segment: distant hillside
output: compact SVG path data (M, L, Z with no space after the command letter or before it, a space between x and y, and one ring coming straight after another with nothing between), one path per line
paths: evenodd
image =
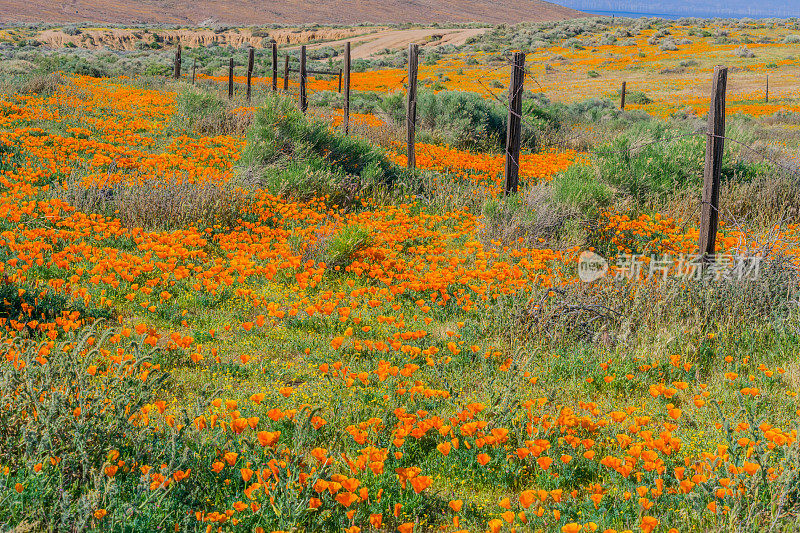
M419 23L452 22L511 23L525 21L543 21L581 17L584 13L540 0L321 0L312 1L294 0L58 0L1 0L0 22L92 22L126 24L135 23L162 23L196 25L210 20L225 24L249 26L274 23L293 24Z

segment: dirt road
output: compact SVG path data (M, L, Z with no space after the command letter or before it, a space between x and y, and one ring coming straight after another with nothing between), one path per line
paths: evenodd
M386 48L394 51L406 48L411 43L416 43L433 46L446 44L459 45L463 44L469 39L486 32L488 28L449 29L434 28L426 29L392 30L385 30L348 39L344 39L309 45L310 49L328 46L341 46L349 40L352 44L352 59L364 59L377 54Z

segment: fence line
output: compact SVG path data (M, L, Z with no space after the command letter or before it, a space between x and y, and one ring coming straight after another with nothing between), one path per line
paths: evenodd
M699 247L706 256L713 258L718 223L720 178L725 141L731 141L794 176L798 176L800 171L786 166L743 142L725 136L725 98L727 82L727 67L717 66L712 81L712 94L707 131L681 134L628 147L628 154L654 144L670 142L684 138L702 135L707 137L704 177L703 197L700 203L701 217ZM541 89L541 85L536 77L525 65L525 55L519 51L498 66L485 72L480 78L487 78L490 73L507 66L511 66L511 77L508 90L508 99L506 103L480 79L476 80L488 96L497 101L508 111L503 192L507 194L515 193L518 188L519 159L522 123L530 124L522 109L524 79L528 77ZM339 76L338 91L345 94L345 103L343 109L343 131L348 135L350 120L350 42L345 47L343 67L338 70L308 69L306 65L306 46L301 46L300 69L290 68L290 55L286 54L284 60L284 91L288 92L290 72L299 72L299 106L305 112L308 106L308 74ZM408 80L406 100L406 134L407 166L411 169L416 169L417 82L419 45L411 43L409 47L408 62L408 76L400 81ZM277 44L272 44L272 89L277 90L278 51ZM247 72L247 99L250 100L254 51L250 48ZM229 97L233 97L234 77L234 60L231 56L229 66ZM181 50L179 46L175 56L174 77L179 80L181 68ZM620 93L620 110L625 111L627 82L622 81ZM769 80L767 76L764 101L769 102ZM194 83L196 57L192 77Z

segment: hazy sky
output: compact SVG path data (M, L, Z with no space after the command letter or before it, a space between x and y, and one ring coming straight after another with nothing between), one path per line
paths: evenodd
M558 4L585 11L608 11L661 14L677 16L724 17L800 17L800 0L762 0L758 1L748 0L667 0L553 0Z

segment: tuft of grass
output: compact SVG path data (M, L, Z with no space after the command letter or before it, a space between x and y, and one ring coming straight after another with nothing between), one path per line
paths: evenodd
M356 256L361 251L370 246L372 239L371 233L369 229L360 225L346 225L331 237L327 240L324 258L327 265L333 267L343 267L350 263Z

